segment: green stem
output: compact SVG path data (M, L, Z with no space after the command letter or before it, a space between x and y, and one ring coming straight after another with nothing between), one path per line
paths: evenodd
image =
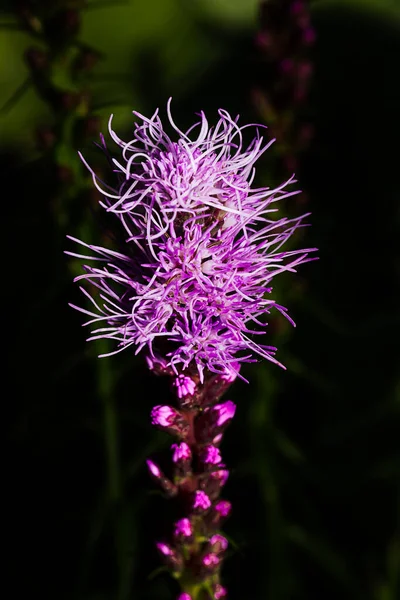
M119 459L118 424L117 414L113 397L104 396L103 401L103 419L105 448L107 465L109 500L114 503L119 500L121 495L121 483Z
M119 454L119 449L118 420L114 397L114 378L110 366L110 361L96 360L97 372L98 393L103 405L103 427L107 476L107 483L109 500L113 504L121 499L121 478ZM101 349L101 353L106 352L107 348L107 343L103 341L100 345L105 346Z

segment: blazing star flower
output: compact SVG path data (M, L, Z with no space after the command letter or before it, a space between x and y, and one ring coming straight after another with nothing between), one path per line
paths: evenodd
M203 111L198 123L185 132L179 129L172 118L169 101L167 107L169 126L177 136L175 141L165 131L157 110L150 119L134 111L137 120L130 142L122 141L112 129L112 116L109 122L109 134L120 150L119 158L112 157L101 135L101 146L117 174L118 182L114 188L103 182L83 159L103 197L101 207L114 218L124 236L113 249L89 244L71 237L73 241L89 249L92 256L68 253L91 262L84 266L85 273L75 279L92 284L92 294L81 288L92 305L91 309L73 306L90 318L85 324L93 327L89 340L107 338L117 343L110 355L131 347L161 361L178 376L189 367L203 382L205 370L233 379L241 362L255 362L256 354L280 365L274 357L276 348L254 342L253 335L265 333L266 323L261 320L275 308L289 319L285 308L270 297L272 278L285 271L295 271L297 266L309 260L308 253L314 249L285 251L281 248L301 224L304 217L271 219L278 201L298 193L286 190L293 178L275 189L251 187L255 173L254 163L275 140L265 143L256 125L254 139L246 146L243 137L247 126L242 126L224 110L218 110L219 122L211 128ZM191 387L185 383L182 393L191 393Z

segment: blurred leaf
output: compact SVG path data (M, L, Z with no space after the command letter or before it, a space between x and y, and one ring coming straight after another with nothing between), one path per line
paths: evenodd
M5 103L4 105L0 107L0 116L6 115L19 101L32 86L32 81L31 77L28 77L15 91Z
M394 18L400 21L400 14L398 4L398 0L311 0L312 11L329 9L342 8L352 10L367 11L379 14L386 18Z
M347 588L351 589L355 598L361 597L361 592L359 593L351 578L348 568L344 559L323 539L310 534L300 527L291 525L287 527L286 532L288 540L305 551L322 569L336 580L340 582Z
M296 463L303 462L305 458L298 446L291 441L286 434L278 429L275 429L273 435L275 443L279 452L284 456L291 461Z

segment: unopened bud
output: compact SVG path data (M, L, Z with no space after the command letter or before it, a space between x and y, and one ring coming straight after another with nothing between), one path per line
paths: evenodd
M189 446L186 442L182 442L178 444L172 444L171 448L174 452L173 453L173 457L172 459L174 463L182 464L189 463L192 457L192 453Z
M215 584L213 591L215 600L222 600L226 598L227 596L227 590L223 586L219 584Z
M191 522L188 518L184 518L179 520L175 524L174 535L179 541L191 539L193 535L193 530Z
M219 449L211 444L203 448L201 452L201 458L202 462L209 466L219 465L222 461Z
M173 384L174 388L176 388L176 392L179 399L194 395L196 389L196 385L194 381L189 377L182 374L180 374L174 379Z
M225 552L228 547L228 543L227 539L223 536L219 534L214 534L210 539L210 544L213 552L218 555L218 554Z
M213 406L214 413L217 413L217 419L216 423L219 428L229 422L234 416L236 411L236 405L232 401L228 400L226 402Z
M219 442L221 438L219 437L222 432L221 430L225 428L233 417L236 410L236 406L233 402L228 400L226 402L205 408L203 412L195 420L195 424L196 439L201 443L213 442L214 445Z
M166 477L164 475L157 465L151 460L147 460L146 462L151 476L155 479L162 489L169 497L173 497L177 494L178 490L177 486L171 481Z
M146 356L146 361L149 369L157 375L173 375L173 371L171 367L168 366L168 362L163 358L158 356L151 356Z
M202 558L202 562L203 566L207 568L207 570L214 570L219 567L220 562L220 558L215 554L211 552L209 553L208 553Z
M206 511L210 508L211 504L211 502L208 496L204 491L200 490L195 492L193 505L193 509L198 513L202 513Z
M180 412L172 407L164 405L158 405L151 410L151 420L152 424L167 432L181 436L185 435L188 428L188 425Z
M222 489L226 483L229 476L229 471L225 469L220 469L209 474L206 479L203 480L202 486L204 490L210 498L212 500L216 500L219 496Z
M179 573L183 567L183 560L181 555L173 548L170 545L163 542L157 542L156 546L162 557L166 565L174 571Z
M152 461L151 460L147 460L146 463L151 474L154 478L158 479L162 477L163 476L161 471L157 465Z
M225 518L228 517L231 511L232 506L230 502L226 500L221 500L215 505L215 509L216 511L220 516Z

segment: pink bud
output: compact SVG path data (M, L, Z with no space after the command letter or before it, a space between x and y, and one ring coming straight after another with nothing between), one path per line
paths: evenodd
M181 538L189 538L193 535L193 531L191 523L189 519L188 518L184 518L179 520L175 523L175 528L174 533L176 537Z
M214 445L219 444L221 441L223 436L222 433L220 433L216 435L213 439L213 441L212 439Z
M212 553L208 553L203 557L202 561L204 566L209 567L215 567L219 565L220 561L219 557L216 554Z
M194 502L193 504L193 508L196 509L201 512L205 511L209 509L211 505L211 501L206 493L200 490L195 492Z
M157 478L161 478L162 476L162 474L159 468L154 462L150 460L146 460L147 465L150 472L153 477Z
M212 473L210 477L214 480L219 482L221 486L221 488L226 482L229 476L229 471L225 469L221 469Z
M202 461L207 464L214 465L221 463L221 457L219 449L213 445L208 445L203 449L202 454Z
M180 594L177 600L192 600L192 598L188 593L184 592L185 593Z
M236 409L236 405L231 401L229 400L225 402L214 406L212 409L218 413L217 425L220 426L224 425L227 421L231 420L235 414Z
M176 573L181 573L183 566L183 559L182 555L169 545L163 542L159 542L155 545L162 556L164 561L166 565L170 568Z
M179 444L172 444L171 448L174 452L172 461L175 463L183 462L187 462L191 460L192 454L189 446L186 442L182 442Z
M184 374L179 374L174 380L173 384L177 391L177 395L179 399L183 398L185 396L192 396L196 389L196 385L192 379L187 376L182 375Z
M162 542L159 542L155 544L160 553L167 557L169 556L173 556L174 553L172 548L168 545Z
M229 471L225 469L221 469L210 473L207 478L202 481L202 487L207 494L211 500L216 500L219 496L222 488L225 484L227 480L229 475Z
M215 510L223 517L227 517L231 511L231 503L228 501L224 500L220 500L215 506Z
M210 543L213 548L212 547L213 552L218 554L222 552L226 551L227 547L228 547L228 543L227 539L223 536L219 534L214 534L210 539Z
M159 405L152 409L151 414L151 420L152 424L170 433L184 437L188 429L188 424L181 413L171 406Z
M176 410L169 406L164 406L158 405L152 409L151 414L152 424L162 427L168 427L174 424L175 419L177 414Z
M213 591L215 600L221 600L227 597L227 592L226 588L225 588L219 584L216 584Z

